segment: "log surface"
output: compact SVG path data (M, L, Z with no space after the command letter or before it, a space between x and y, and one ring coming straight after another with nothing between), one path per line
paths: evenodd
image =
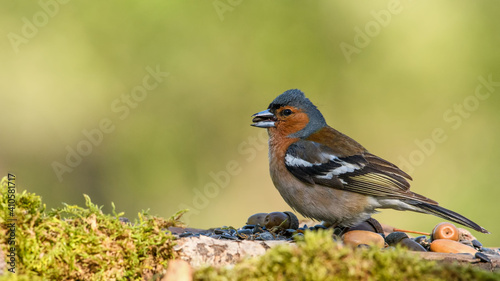
M192 267L199 267L204 265L217 266L223 266L232 265L247 257L256 257L262 255L269 249L278 245L288 244L293 246L295 243L291 241L281 240L252 241L248 240L238 241L223 239L215 239L201 234L199 237L191 237L179 238L174 249L182 260L187 261ZM489 255L491 262L486 262L479 259L470 254L459 254L428 252L411 252L426 260L450 263L468 264L492 271L500 271L500 256L495 256ZM194 233L202 233L208 231L206 230L191 228L174 228L168 229L177 235L187 231Z
M294 246L293 242L281 240L259 241L234 241L230 240L216 239L202 235L199 237L193 237L181 238L177 240L177 244L174 249L182 260L187 261L192 267L199 267L204 265L217 266L222 266L233 265L238 262L247 257L256 257L262 255L269 249L278 245L288 244ZM491 259L491 263L482 261L470 254L454 254L430 252L411 252L426 260L432 260L440 262L465 264L469 264L486 270L495 271L500 270L500 257L492 256L487 256Z
M234 264L246 257L254 257L262 255L269 249L277 245L288 244L294 244L291 242L282 240L278 241L270 240L272 241L237 241L217 239L205 236L200 236L198 237L193 237L181 238L177 241L177 245L173 248L179 255L181 259L187 261L194 267L199 267L203 265L221 266Z
M426 252L413 252L421 257L426 260L432 260L441 262L452 263L456 262L463 265L468 264L479 267L486 270L493 271L500 271L500 257L489 255L491 262L486 262L474 257L472 254L456 254L448 253Z

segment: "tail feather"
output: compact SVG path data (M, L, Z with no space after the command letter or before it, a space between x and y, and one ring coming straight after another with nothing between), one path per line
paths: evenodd
M469 219L457 213L447 209L439 206L426 203L413 201L410 204L420 209L426 213L432 214L445 219L462 225L467 226L475 230L480 232L489 234L488 231Z

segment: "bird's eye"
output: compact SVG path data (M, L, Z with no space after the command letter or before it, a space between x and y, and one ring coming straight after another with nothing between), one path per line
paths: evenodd
M293 113L292 110L288 109L284 109L286 110L283 110L282 115L284 116L288 116L292 114Z

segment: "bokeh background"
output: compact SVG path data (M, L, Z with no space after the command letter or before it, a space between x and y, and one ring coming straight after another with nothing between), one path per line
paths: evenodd
M299 88L321 109L330 125L356 139L372 152L399 165L414 177L412 190L437 200L442 205L465 215L491 231L491 235L474 233L487 246L500 246L500 225L498 221L499 187L500 62L499 3L495 1L317 1L313 3L298 1L113 1L99 2L42 0L38 1L7 1L2 4L0 22L3 38L0 42L0 104L0 174L16 173L19 191L26 190L40 194L49 208L59 207L63 203L84 205L83 194L87 194L108 213L112 202L130 218L145 208L160 216L169 216L183 208L191 208L185 220L193 227L242 226L252 213L289 210L269 179L265 130L250 127L251 115L266 108L277 95L288 89ZM413 230L430 231L441 219L427 215L385 210L375 217L384 223ZM103 121L115 129L98 137L90 147L84 131L95 133ZM74 165L58 176L53 165L67 165L68 152L79 150L89 155L69 159ZM144 80L155 85L144 93L139 92ZM436 129L442 132L438 142L429 140ZM150 80L151 70L156 71L158 80ZM492 81L485 87L480 78ZM474 96L479 86L481 98Z

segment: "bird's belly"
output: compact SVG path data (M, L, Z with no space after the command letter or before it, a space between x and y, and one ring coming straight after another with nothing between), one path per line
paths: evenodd
M359 194L323 186L319 185L309 185L302 182L289 173L279 173L287 177L276 177L275 171L271 171L271 176L274 184L287 204L302 215L313 219L325 221L337 226L353 226L369 218L372 214L376 212L369 202L369 197Z

